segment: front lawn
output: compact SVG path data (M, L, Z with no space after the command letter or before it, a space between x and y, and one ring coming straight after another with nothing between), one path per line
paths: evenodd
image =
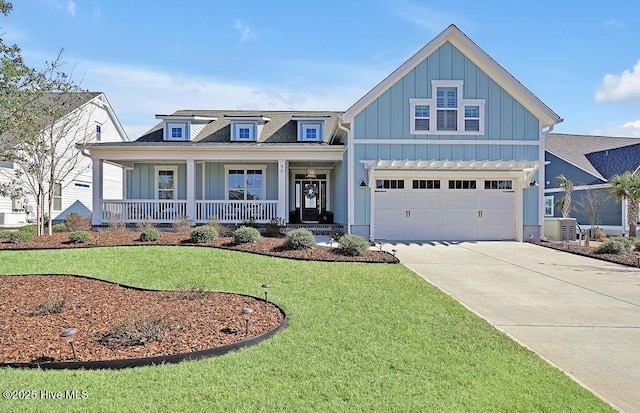
M269 299L281 306L289 317L289 326L282 332L257 346L212 359L169 365L110 371L51 371L0 369L1 390L36 390L37 400L0 400L1 411L83 412L88 411L180 411L313 412L378 411L382 412L475 411L614 411L559 371L512 341L401 265L303 262L208 248L151 246L37 251L0 251L0 274L55 273L80 274L145 288L166 289L197 287L262 296L262 283L270 283ZM78 390L78 399L45 399L41 391L60 392ZM3 320L0 313L0 344Z

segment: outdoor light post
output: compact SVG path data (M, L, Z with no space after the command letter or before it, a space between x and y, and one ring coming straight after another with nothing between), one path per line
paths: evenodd
M76 355L73 343L74 343L74 337L75 335L78 331L78 329L73 327L68 327L70 328L66 328L61 332L60 336L67 339L67 341L71 347L73 356L73 359L77 359Z
M245 324L245 337L248 336L249 328L250 314L254 312L254 310L252 308L246 307L242 309L242 314L244 314Z
M268 305L268 290L270 287L270 285L265 283L265 284L262 285L262 287L264 290L265 301Z

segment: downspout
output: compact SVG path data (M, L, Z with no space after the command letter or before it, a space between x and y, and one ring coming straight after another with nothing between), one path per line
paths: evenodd
M341 121L342 121L340 116L337 121L337 125L339 129L347 133L347 222L346 233L350 234L353 221L353 186L354 168L353 164L354 160L352 136L351 135L351 130L342 125Z

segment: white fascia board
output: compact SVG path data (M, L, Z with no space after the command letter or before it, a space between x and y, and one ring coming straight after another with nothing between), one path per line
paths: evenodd
M94 99L102 98L98 100L105 107L115 126L123 142L129 142L130 140L117 116L116 115L105 94L102 93Z
M168 115L156 114L155 117L157 119L175 121L214 121L218 119L217 117L212 117L196 115Z
M330 117L326 116L322 116L324 117L292 117L291 119L294 121L308 121L323 122L330 119Z
M270 118L263 116L231 116L225 115L223 119L231 121L248 122L267 122L271 120Z
M427 44L347 110L341 117L344 123L351 123L357 114L370 104L388 89L446 42L449 41L466 56L483 70L495 81L538 118L541 122L541 126L549 126L559 123L563 120L545 104L517 80L453 24L452 24Z
M574 186L572 191L575 191L601 189L611 188L613 184L609 183L604 183L606 184L584 185ZM545 194L552 193L558 193L566 191L563 187L556 187L554 188L545 188L544 191Z

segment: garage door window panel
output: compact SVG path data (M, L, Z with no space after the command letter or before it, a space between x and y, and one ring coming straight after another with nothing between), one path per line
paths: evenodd
M448 186L450 190L451 189L473 190L477 189L476 181L474 180L449 180Z

